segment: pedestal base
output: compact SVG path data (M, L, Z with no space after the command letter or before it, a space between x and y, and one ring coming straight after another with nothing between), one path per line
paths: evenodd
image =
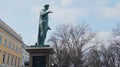
M26 49L30 54L30 65L29 63L30 66L28 67L50 67L50 54L54 53L53 52L53 49L50 47L29 47Z

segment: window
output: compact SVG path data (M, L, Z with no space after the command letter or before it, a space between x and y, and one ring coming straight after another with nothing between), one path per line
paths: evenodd
M2 36L0 36L0 44L2 44Z
M16 50L18 53L18 47L16 45Z
M20 48L18 46L18 51L20 54Z
M18 58L18 67L20 67L20 58Z
M8 47L9 49L11 46L11 42L9 42Z
M17 52L19 52L19 46L17 49Z
M4 46L8 45L7 44L7 39L5 39L4 42Z
M16 46L14 44L14 50L16 50Z
M11 61L11 65L13 65L14 56L12 55Z
M12 48L14 51L14 46L15 46L13 43Z
M15 67L15 55L13 58L13 64Z
M3 61L1 62L5 63L5 53L3 53Z
M0 50L0 55L2 51L3 50Z
M16 62L17 58L15 56L15 65L16 67Z
M7 64L9 64L10 58L10 53L9 55L8 53Z
M9 55L9 64L11 64L11 55Z
M17 57L15 57L15 67L17 63Z

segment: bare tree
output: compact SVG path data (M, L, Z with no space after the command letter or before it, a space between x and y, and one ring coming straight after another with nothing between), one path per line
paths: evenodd
M115 28L114 27L112 31L113 37L112 46L114 47L110 48L114 51L113 53L115 54L116 60L115 58L116 62L115 65L116 63L116 67L120 67L120 23L118 23Z
M105 48L104 46L105 44L100 46L96 46L92 48L86 53L85 57L84 61L85 59L84 67L120 67L120 38L119 40L120 36L120 24L119 24L113 29L112 33L113 35L113 39L110 43L109 41L110 45L108 48Z
M120 23L118 23L115 28L113 28L112 32L114 36L120 36Z
M84 51L83 50L84 48L83 47L91 42L94 37L95 37L95 33L93 32L89 26L90 25L83 24L78 25L74 26L70 25L62 25L58 27L49 40L52 45L54 49L55 53L52 57L52 61L54 66L57 67L83 67L83 62L84 64L83 59L82 61Z
M113 39L112 43L119 45L120 45L120 23L118 24L117 24L115 28L114 27L112 31Z
M111 45L107 50L103 45L99 47L99 50L97 47L93 48L87 53L86 52L87 56L86 54L85 58L86 56L85 61L84 67L119 67L120 52L120 49L119 51L120 47L119 47L115 45Z

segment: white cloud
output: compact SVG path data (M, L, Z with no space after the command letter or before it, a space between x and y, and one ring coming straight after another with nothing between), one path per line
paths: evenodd
M79 19L89 14L88 9L89 8L79 8L73 7L69 8L65 8L53 6L51 7L50 8L51 11L52 9L53 13L54 14L50 15L52 19L52 21L59 22L61 23L59 24L67 23L71 23L76 22L77 24L78 19ZM38 6L34 6L36 7L31 8L32 13L36 15L39 15L40 7ZM51 19L50 18L50 20L51 20Z
M101 7L100 10L101 11L100 16L102 18L116 18L120 16L120 3L115 6L113 7Z
M33 34L31 38L34 40L34 44L37 40L38 34Z
M35 6L30 9L33 14L35 15L39 15L40 9L42 9L38 6Z
M95 5L99 6L108 4L110 1L111 0L93 0L94 3L95 1Z
M98 32L97 37L97 39L99 39L106 42L107 41L112 37L112 34L109 32Z
M96 37L93 41L96 45L97 46L101 46L104 45L107 49L110 45L112 40L112 34L109 32L104 32L100 31L102 32L98 32Z
M77 8L75 7L67 8L53 7L52 10L54 11L52 17L56 19L55 20L60 22L63 23L73 23L74 21L74 23L78 21L80 18L85 16L88 15L89 11L88 13L88 8ZM78 18L79 18L79 19L78 20Z
M61 4L64 6L69 5L75 0L61 0Z

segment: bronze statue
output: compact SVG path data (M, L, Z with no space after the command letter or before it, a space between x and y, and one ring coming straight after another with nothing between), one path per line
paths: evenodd
M49 9L49 5L47 4L48 5L44 5L44 9L43 9L40 11L39 24L38 36L38 40L37 45L44 45L45 39L46 39L46 35L48 30L52 30L51 29L48 25L48 21L49 19L48 14L53 12L49 11L46 11Z

